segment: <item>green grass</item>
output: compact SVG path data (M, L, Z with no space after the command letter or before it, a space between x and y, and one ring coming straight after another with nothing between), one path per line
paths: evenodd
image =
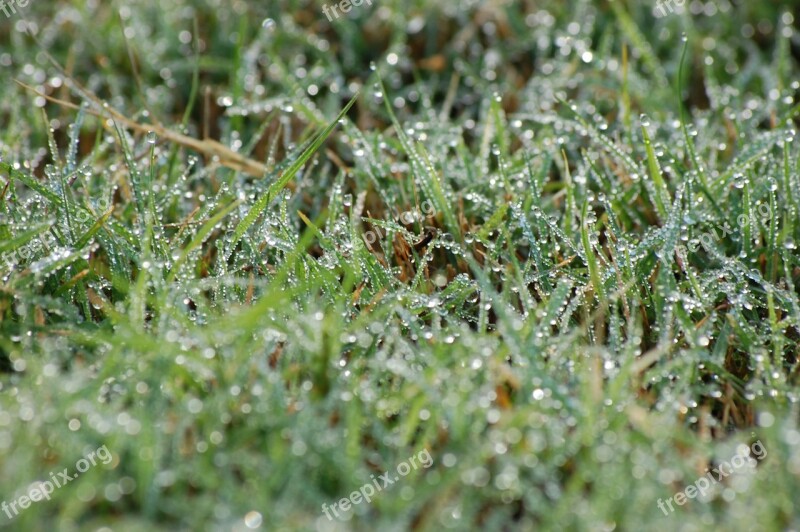
M96 466L10 520L0 510L0 527L12 530L511 530L799 530L800 251L800 143L797 139L800 55L796 2L750 3L710 16L682 12L655 19L647 2L586 0L457 4L376 0L329 24L318 2L291 0L266 4L179 0L172 2L32 2L24 15L36 24L36 39L22 32L22 16L0 19L0 502L10 502L105 444L115 459ZM665 517L658 505L758 440L768 454ZM427 449L433 459L335 521L322 510Z

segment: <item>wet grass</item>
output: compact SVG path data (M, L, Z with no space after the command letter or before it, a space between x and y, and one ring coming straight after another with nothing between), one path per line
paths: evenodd
M36 24L33 38L18 18L0 19L0 501L11 502L104 444L114 456L15 516L0 512L0 528L79 530L350 530L395 529L796 530L800 471L798 399L800 320L800 144L797 139L800 45L794 3L742 5L708 1L708 14L679 13L656 19L647 3L584 1L476 5L459 9L421 1L377 0L329 23L318 4L289 0L270 7L215 2L47 3L33 1L25 15ZM434 464L411 471L372 499L330 521L322 511L427 449ZM766 452L681 506L673 496L756 441ZM665 515L657 503L673 497L674 512Z

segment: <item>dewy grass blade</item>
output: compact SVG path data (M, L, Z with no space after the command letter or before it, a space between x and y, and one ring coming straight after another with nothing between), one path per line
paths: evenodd
M662 171L654 150L650 136L645 125L642 125L642 130L647 156L649 172L656 188L656 193L654 199L656 207L662 220L666 220L667 212L664 202L665 198L669 199L669 194L663 176Z
M585 202L582 210L581 233L581 237L591 281L593 287L597 298L600 303L605 303L605 292L600 271L599 263L595 254L589 234L588 219L589 207L588 202Z
M232 253L236 245L271 202L279 191L283 189L295 176L299 171L321 146L333 131L338 123L346 114L358 98L358 94L356 94L329 125L316 136L311 144L306 150L269 188L265 194L261 196L237 226L228 247L228 253Z
M80 249L87 245L98 231L104 226L106 222L113 212L113 207L111 207L97 219L85 234L78 239L75 245L76 249Z
M35 177L16 169L8 163L4 162L0 162L0 171L6 172L12 180L18 180L32 190L36 192L55 206L59 207L63 205L62 198L56 193L46 186L38 182Z
M668 86L665 70L652 47L629 13L625 9L622 2L611 1L609 4L624 34L639 51L646 67L654 77L657 85L663 87Z
M451 208L444 191L444 186L423 145L419 142L417 149L411 141L400 124L394 111L389 103L388 95L380 77L378 83L383 96L384 105L395 129L396 133L409 160L412 171L424 193L434 204L438 212L441 212L447 229L457 241L461 241L463 237L457 220Z
M202 244L217 224L242 203L238 200L233 202L207 221L197 233L190 243L184 248L179 257L175 262L167 278L167 282L174 281L181 267L188 257L192 250L196 248Z
M23 246L36 236L50 228L52 224L52 221L38 226L21 233L16 237L0 242L0 257L5 253L13 251Z
M700 159L693 140L687 129L687 124L686 109L682 100L682 95L684 83L684 70L689 44L688 38L685 35L683 39L684 44L679 65L677 94L680 113L680 127L686 146L690 158L695 169L701 191L707 198L712 206L720 216L724 216L723 212L719 207L714 197L710 192L708 180L705 168Z

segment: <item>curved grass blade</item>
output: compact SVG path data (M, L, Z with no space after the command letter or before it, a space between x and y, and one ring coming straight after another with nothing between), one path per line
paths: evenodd
M355 102L358 96L357 92L335 119L323 130L317 135L309 146L287 170L277 180L272 183L266 193L260 197L247 214L236 227L229 246L230 254L239 241L267 207L278 192L286 186L326 140L338 123L346 114Z
M241 201L238 200L233 202L218 213L208 220L198 232L195 237L183 250L181 254L174 264L167 278L167 282L170 283L175 279L181 267L188 257L191 251L203 243L218 223L240 205Z
M52 227L53 222L50 221L23 232L14 238L0 242L0 256L8 252L12 252L28 243L28 242L41 233Z
M79 249L84 247L91 241L94 236L104 225L115 209L111 207L97 219L85 234L76 241L75 248Z

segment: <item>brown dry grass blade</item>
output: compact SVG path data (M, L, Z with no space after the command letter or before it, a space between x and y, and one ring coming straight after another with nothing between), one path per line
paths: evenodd
M170 130L162 126L153 124L140 124L130 119L115 109L109 106L89 91L77 84L74 79L70 79L78 89L96 105L104 111L100 111L86 107L84 111L99 118L110 118L129 129L146 134L152 132L164 139L195 151L208 157L216 158L219 164L228 168L245 173L254 177L262 178L266 175L268 170L266 166L260 162L242 155L214 140L210 139L199 140ZM18 80L14 80L20 86L49 101L64 107L77 110L82 108L71 102L50 96ZM110 125L103 122L104 127L111 129ZM289 182L288 187L294 189L294 184Z

